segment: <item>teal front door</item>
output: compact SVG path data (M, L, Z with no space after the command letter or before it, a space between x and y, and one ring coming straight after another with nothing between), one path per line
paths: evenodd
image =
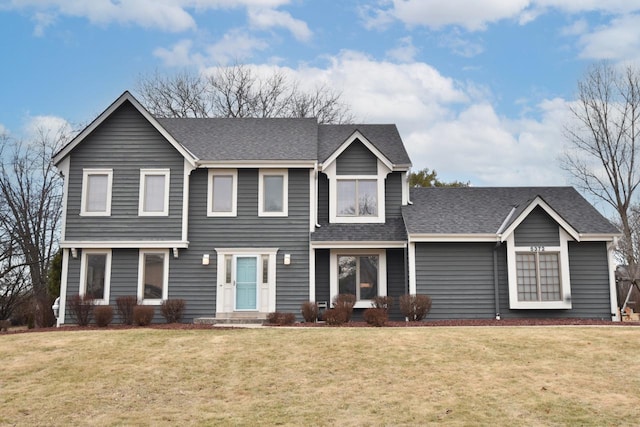
M236 287L235 309L238 310L257 310L257 257L253 256L238 256L236 259Z

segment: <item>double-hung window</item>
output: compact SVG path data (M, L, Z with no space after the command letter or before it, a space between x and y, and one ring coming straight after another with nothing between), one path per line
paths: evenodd
M237 208L237 169L211 169L208 175L208 216L236 216Z
M84 216L110 216L111 212L111 200L113 173L112 169L83 169L81 210L80 214Z
M337 217L369 217L378 215L378 208L377 179L338 179L337 184Z
M140 172L139 211L139 216L168 216L169 199L170 169L142 169Z
M140 250L139 258L138 281L138 300L144 304L153 305L158 305L168 298L168 274L169 250L150 250Z
M111 250L99 250L83 249L81 259L80 284L79 293L92 299L95 304L104 305L109 305L109 299L110 278L111 264Z
M288 170L266 169L259 172L259 189L258 210L259 216L288 216Z

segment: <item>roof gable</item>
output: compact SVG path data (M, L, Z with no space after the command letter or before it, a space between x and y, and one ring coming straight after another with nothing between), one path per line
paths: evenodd
M126 91L105 110L66 145L53 156L53 161L56 166L66 157L70 154L72 150L84 140L109 117L125 103L129 103L159 132L194 168L197 159L193 154L182 145L170 134L163 128L160 124L135 98L130 92Z
M356 130L323 162L322 168L325 169L330 165L337 160L340 155L353 143L357 141L363 145L386 166L389 170L393 170L393 163L364 136L360 131Z
M524 205L520 211L515 217L511 216L513 218L503 230L499 229L496 233L500 235L500 239L503 243L529 215L536 207L540 207L561 227L576 241L580 241L580 233L572 226L540 196L538 194L532 201Z

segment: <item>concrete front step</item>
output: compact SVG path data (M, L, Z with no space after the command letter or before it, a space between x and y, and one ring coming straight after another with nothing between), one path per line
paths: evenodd
M194 319L194 324L224 325L262 325L265 320L264 318L248 317L219 318L215 317L201 317Z

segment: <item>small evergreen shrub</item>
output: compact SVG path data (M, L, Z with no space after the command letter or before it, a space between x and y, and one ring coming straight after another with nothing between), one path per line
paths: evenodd
M370 308L365 310L363 314L364 319L366 323L373 326L380 327L384 326L388 320L388 314L386 308L377 308L373 307L375 308Z
M340 315L344 315L346 319L344 323L350 322L351 318L356 300L355 295L351 294L340 294L335 296L333 300L333 309L334 309L344 313Z
M95 322L98 327L106 327L110 324L113 319L113 308L110 306L104 306L100 305L94 307L93 312Z
M373 299L372 305L374 309L375 308L383 309L387 311L392 307L393 303L393 298L390 296L378 296L374 298Z
M310 323L315 323L318 317L318 307L316 303L310 301L302 304L301 308L301 312L305 322Z
M123 296L116 299L116 304L118 313L121 317L123 324L129 325L133 325L133 309L137 304L137 296Z
M93 309L94 302L92 298L88 296L84 295L73 295L69 300L68 305L72 316L76 321L79 326L87 326L89 323Z
M295 313L284 313L276 311L268 314L266 319L266 323L270 325L289 326L295 324Z
M186 304L186 301L183 299L169 299L162 302L160 310L163 317L166 319L167 323L180 323L182 319Z
M332 308L325 310L324 314L324 318L325 322L329 325L338 326L346 323L349 315L348 310L343 307L338 308Z
M412 295L407 294L400 297L400 309L403 315L410 321L422 321L431 309L432 301L428 295L420 295L422 294Z
M137 305L133 307L133 323L139 326L147 326L151 323L153 319L155 314L155 310L154 306L144 305Z

